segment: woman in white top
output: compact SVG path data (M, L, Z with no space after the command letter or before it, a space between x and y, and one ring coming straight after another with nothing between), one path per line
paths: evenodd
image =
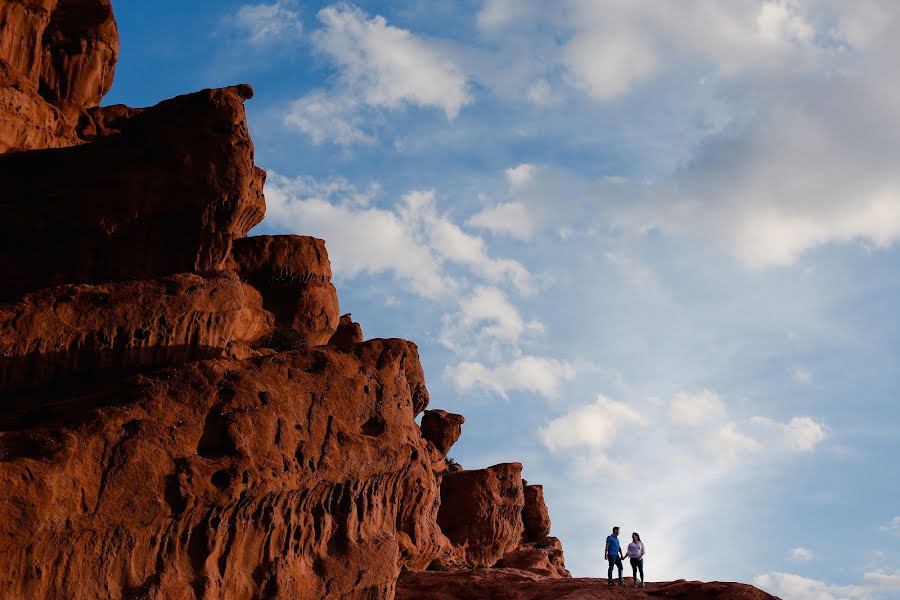
M634 532L632 535L632 541L628 546L626 556L629 557L633 572L633 586L638 587L638 571L640 574L641 587L644 587L644 581L643 558L645 553L645 549L638 533Z

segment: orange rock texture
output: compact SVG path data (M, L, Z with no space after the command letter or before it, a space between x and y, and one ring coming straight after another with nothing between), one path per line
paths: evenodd
M264 172L256 166L243 103L253 96L249 85L199 91L144 108L98 105L112 83L119 40L110 0L0 0L0 265L0 600L256 600L606 597L596 581L570 579L559 540L550 536L550 518L541 487L524 483L518 462L467 471L446 456L462 432L463 416L428 408L429 398L416 344L399 339L364 340L360 325L341 315L325 241L299 235L245 237L264 218ZM768 599L752 588L678 583L647 588L642 597Z

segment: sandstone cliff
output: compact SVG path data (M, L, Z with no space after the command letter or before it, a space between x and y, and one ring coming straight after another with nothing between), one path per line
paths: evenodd
M385 599L398 598L556 598L550 590L596 589L569 576L540 486L523 482L518 462L467 471L446 459L462 432L463 416L428 408L429 397L415 344L395 339L364 340L361 326L341 314L324 241L302 236L246 236L265 216L264 172L256 166L244 108L253 91L248 85L196 92L146 108L98 105L112 82L119 44L110 0L0 0L0 265L0 547L0 599ZM671 597L726 597L707 587L708 594ZM514 584L519 596L497 591Z

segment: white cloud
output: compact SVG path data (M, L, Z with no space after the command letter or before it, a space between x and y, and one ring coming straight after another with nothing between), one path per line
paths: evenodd
M641 414L627 405L600 394L594 403L585 405L552 420L540 429L540 435L545 445L552 450L585 447L600 449L605 449L613 445L620 430L629 426L646 426L647 422Z
M440 342L458 355L467 355L476 356L489 348L492 340L514 346L521 341L524 334L541 334L544 330L543 324L536 320L525 321L518 309L501 290L495 287L482 285L476 287L470 294L462 297L459 302L458 312L444 315ZM495 356L502 352L490 352Z
M754 578L754 585L772 594L791 600L885 600L896 597L896 592L900 590L900 571L875 570L864 573L860 582L853 585L832 585L822 581L794 574L779 572L768 573Z
M795 417L786 423L780 423L769 418L760 416L751 418L751 423L758 426L764 430L763 434L767 437L772 448L778 448L793 452L808 453L813 451L828 435L828 430L826 426L810 417Z
M774 595L791 600L836 600L867 599L872 597L868 591L860 586L833 586L821 581L783 572L774 572L758 576L754 580L754 585Z
M895 516L880 526L880 530L883 532L889 533L896 536L900 536L900 516Z
M790 560L799 561L809 561L814 560L815 556L812 550L806 548L800 547L795 547L790 550L789 557Z
M415 293L427 298L455 299L464 282L448 272L448 264L465 267L469 276L495 283L510 283L523 292L531 291L533 284L531 274L517 261L491 258L482 240L465 233L446 216L437 212L435 193L431 190L409 192L390 209L368 206L369 196L342 181L337 185L324 185L307 178L287 178L271 172L267 181L267 223L286 230L324 238L327 242L330 256L336 275L351 278L363 274L391 273Z
M696 394L680 392L674 396L668 407L669 421L678 426L694 427L721 422L727 415L726 405L717 394L709 390L705 390Z
M441 108L451 120L463 106L471 101L465 76L453 61L447 58L435 44L408 31L388 24L383 16L370 17L358 8L343 3L323 8L317 15L324 26L313 35L316 45L340 67L340 77L350 89L356 91L367 105L377 107L398 108L405 104Z
M555 359L536 356L522 356L508 362L487 366L480 362L466 361L446 367L444 374L459 392L466 393L479 390L494 393L508 400L509 392L518 391L533 393L552 400L558 398L562 392L562 384L574 378L576 370L569 363Z
M303 29L302 21L295 7L295 2L291 0L281 0L268 4L243 4L233 16L227 20L229 25L241 33L250 44L257 45L264 45L282 41L288 41L296 39L302 35Z
M328 141L344 146L359 144L371 144L375 142L375 138L364 130L364 117L358 102L350 96L330 95L320 90L315 90L293 102L284 118L285 124L308 135L316 145Z

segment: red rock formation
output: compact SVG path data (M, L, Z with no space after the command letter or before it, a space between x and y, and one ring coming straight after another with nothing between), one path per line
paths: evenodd
M623 590L617 587L610 589L605 579L572 578L564 579L548 579L536 574L514 569L474 569L465 571L441 572L404 573L398 582L396 600L483 600L487 599L506 600L592 600L623 597L639 599L665 598L679 600L778 600L777 598L748 585L733 583L706 583L681 581L662 583L652 583L643 588Z
M360 325L352 320L350 312L341 316L339 322L337 329L328 342L329 345L340 346L348 346L353 344L362 342L364 339L362 330Z
M565 566L562 545L558 538L546 536L538 542L530 543L523 543L516 549L506 554L494 565L498 568L513 568L526 571L550 578L568 578L572 576Z
M82 110L97 106L111 86L118 52L118 33L109 0L0 0L0 88L0 151L68 146L79 142L74 128Z
M524 527L524 540L528 542L536 542L544 538L549 535L551 527L549 512L544 500L543 489L541 485L524 485L523 491L524 499L524 505L522 516Z
M262 189L265 173L253 165L253 151L242 102L253 94L248 85L181 96L145 110L97 109L96 115L116 117L96 120L98 139L92 143L64 149L40 150L0 155L0 180L5 181L0 196L0 262L7 268L0 282L0 298L14 297L31 290L67 283L94 283L138 278L147 279L175 273L220 269L226 265L234 238L242 237L263 218L265 207Z
M0 486L6 492L0 507L0 575L5 597L79 600L101 598L299 598L391 598L400 568L422 569L431 561L441 540L435 521L439 493L413 416L428 401L415 344L399 340L374 340L345 351L324 347L241 361L214 360L171 369L66 401L49 418L30 427L0 434Z
M459 438L462 432L462 424L466 421L462 415L450 413L442 410L428 410L423 414L421 424L422 436L434 445L441 458L444 458Z
M293 235L259 236L235 240L232 256L232 266L243 279L262 292L265 308L275 314L277 326L288 328L298 333L306 345L316 346L327 343L338 328L339 308L337 293L330 281L332 273L324 241L310 237Z
M157 280L99 285L66 285L29 294L18 302L0 305L0 393L15 392L46 384L74 374L94 374L103 371L143 368L148 369L220 356L230 342L255 342L269 334L273 326L273 316L263 309L259 292L227 273L211 273L204 275L179 275Z
M522 465L518 463L505 463L478 470L469 470L444 474L440 487L441 503L438 520L441 530L450 541L458 558L471 565L491 566L508 552L516 548L521 538L523 529L522 514L524 503L521 474Z

